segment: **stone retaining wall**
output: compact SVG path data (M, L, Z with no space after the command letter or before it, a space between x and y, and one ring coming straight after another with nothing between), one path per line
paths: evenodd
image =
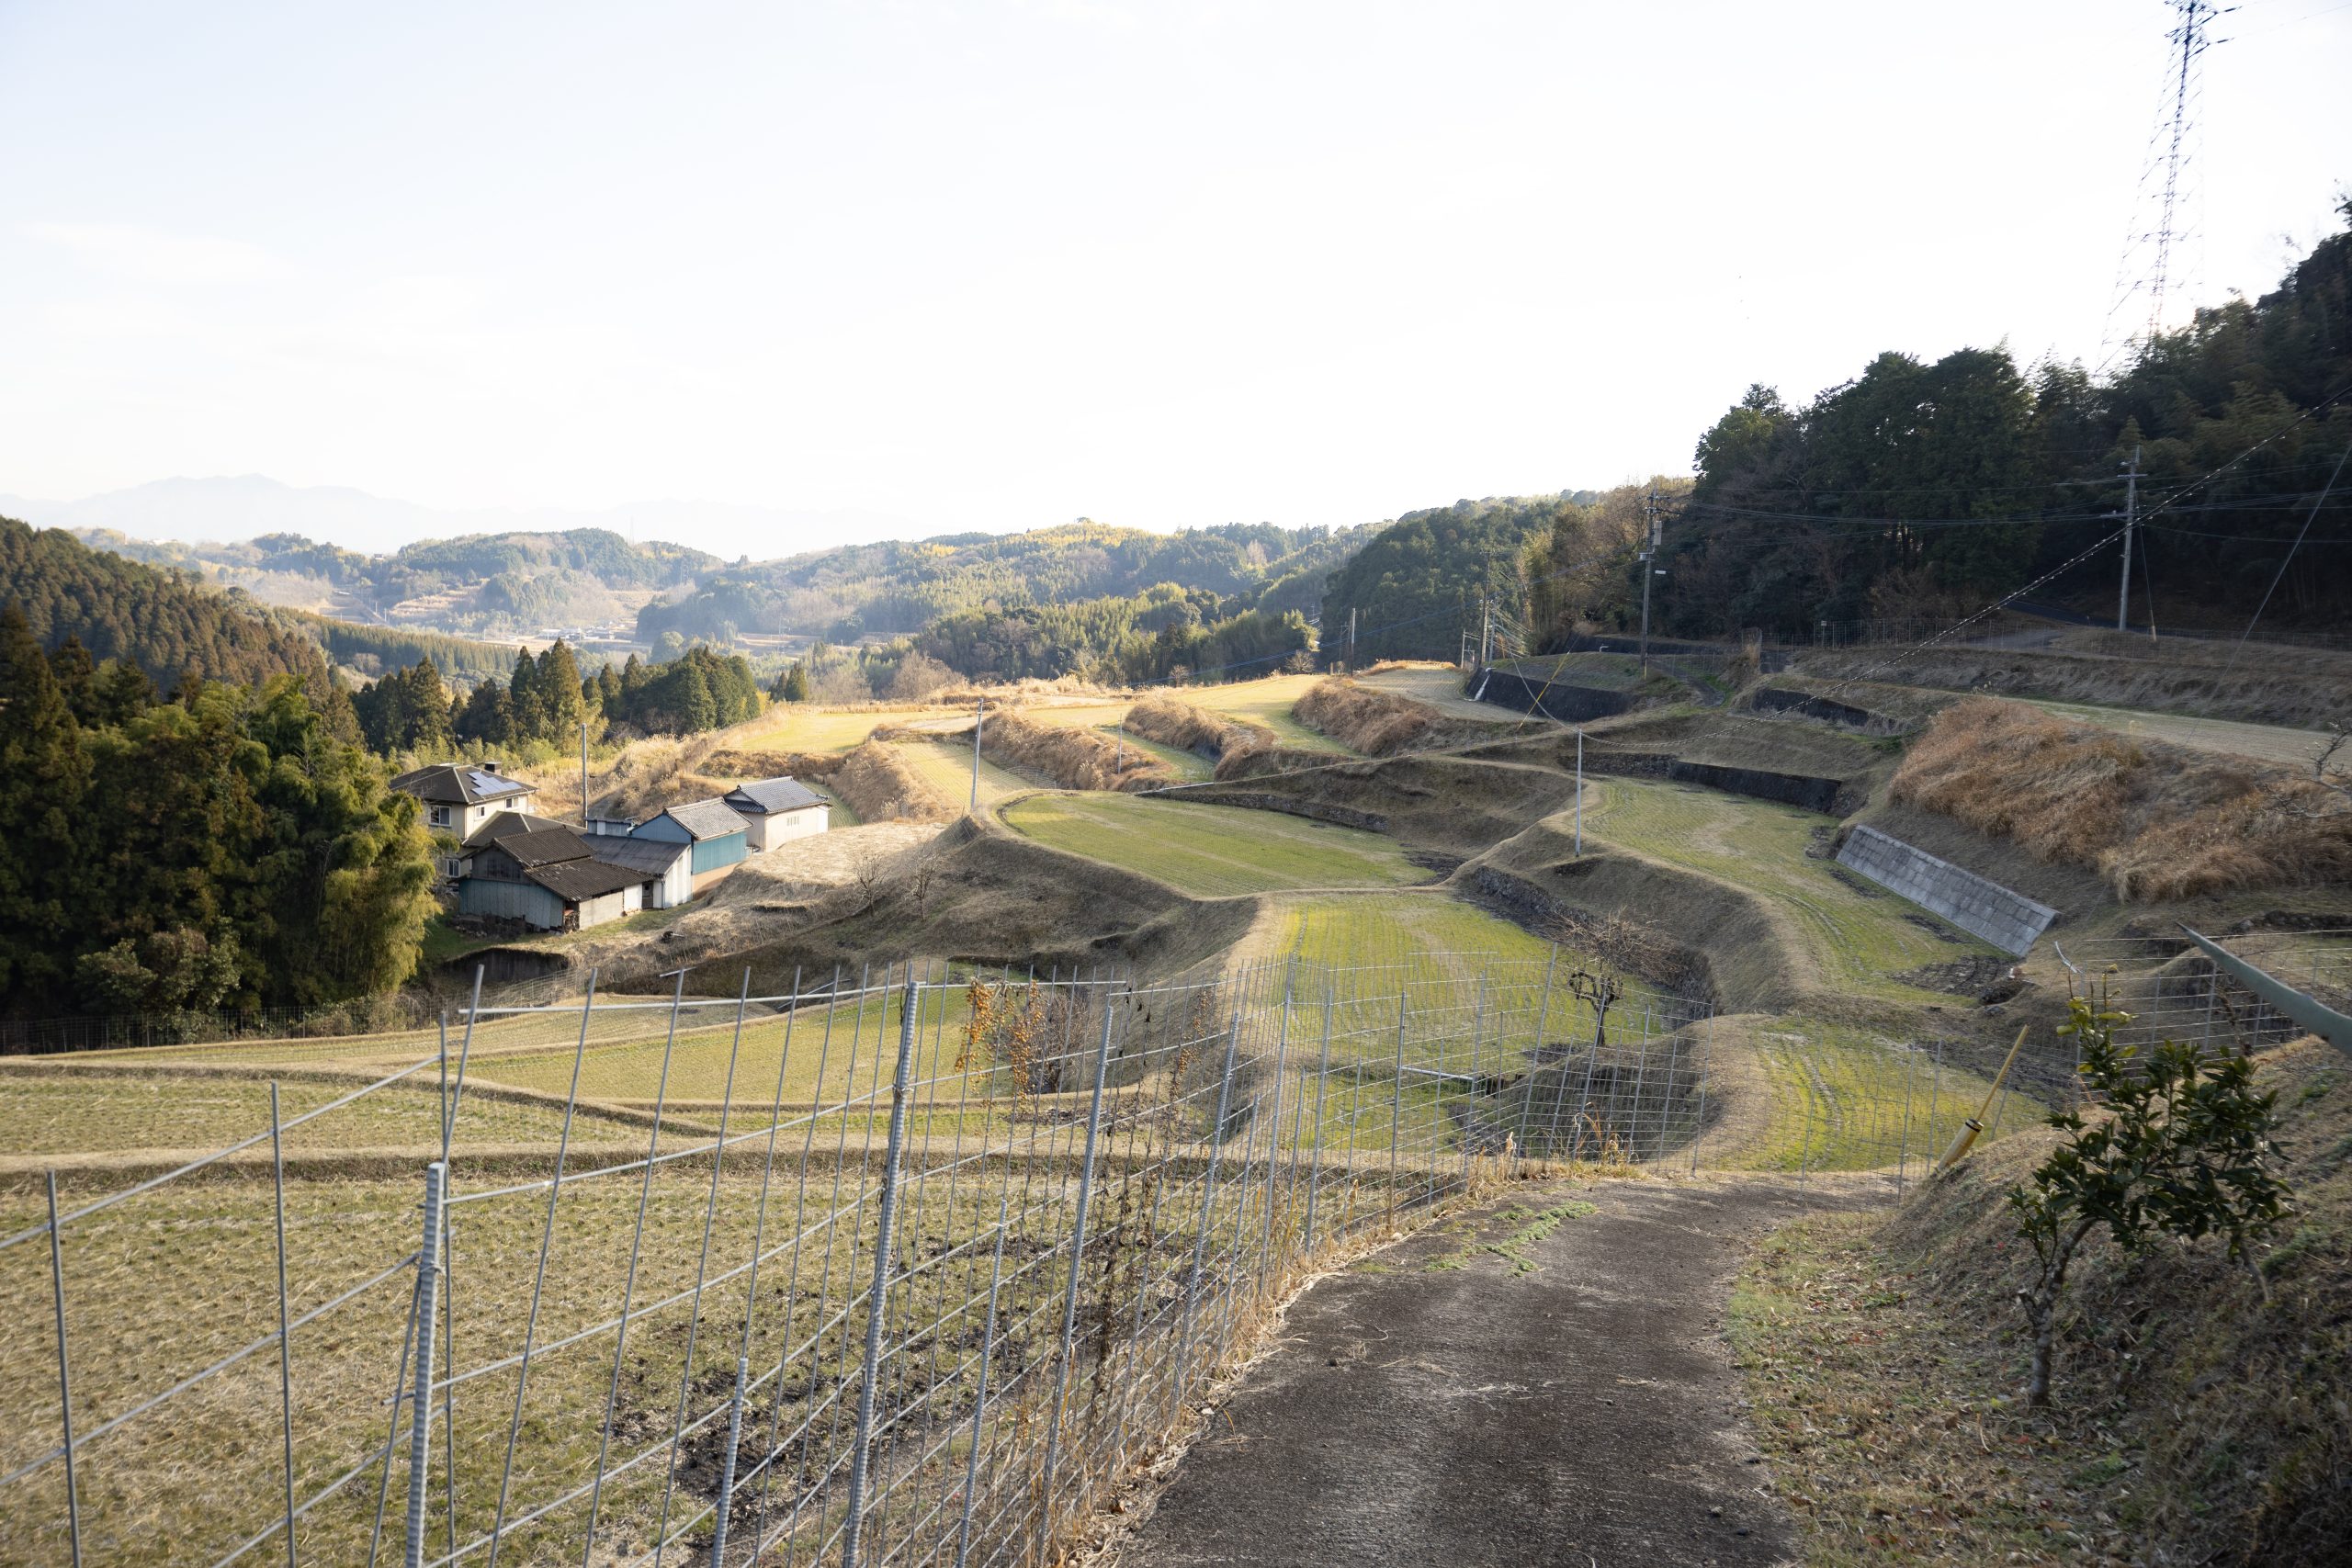
M2023 956L2056 917L2058 911L1871 828L1858 825L1850 831L1838 856L1838 863L1937 914L2013 956Z

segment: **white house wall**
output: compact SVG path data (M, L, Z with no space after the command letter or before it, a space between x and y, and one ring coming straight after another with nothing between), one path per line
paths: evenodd
M592 898L580 900L578 904L578 925L583 930L621 917L628 911L628 895L637 890L633 886Z
M829 808L820 806L801 808L788 812L750 818L749 849L758 854L789 840L827 831Z

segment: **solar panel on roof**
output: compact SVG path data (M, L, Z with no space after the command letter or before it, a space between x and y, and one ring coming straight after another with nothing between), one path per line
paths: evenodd
M507 793L517 787L514 781L480 771L469 770L469 778L474 789L479 793L487 795Z

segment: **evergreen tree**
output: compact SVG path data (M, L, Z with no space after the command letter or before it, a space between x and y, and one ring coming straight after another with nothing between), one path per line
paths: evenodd
M0 997L34 997L61 986L68 975L61 950L70 942L82 914L74 883L90 769L77 724L22 611L12 602L0 608Z
M512 745L515 739L512 707L505 690L493 676L481 680L468 696L455 728L456 739L462 743L493 746Z

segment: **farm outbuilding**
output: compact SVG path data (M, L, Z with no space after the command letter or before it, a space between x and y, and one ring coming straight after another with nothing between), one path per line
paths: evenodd
M651 909L668 908L689 900L695 892L691 868L692 844L684 841L592 835L588 840L597 860L637 870L644 879L639 891L643 908Z
M690 866L693 891L699 892L747 858L749 824L720 799L713 798L670 807L636 827L632 839L686 843L691 846Z
M762 853L784 841L828 830L830 805L820 796L788 775L745 784L720 798L722 803L748 823L747 846L750 853Z
M647 872L592 857L590 843L566 827L530 828L518 821L502 835L477 835L484 840L465 858L466 872L457 886L459 914L518 920L536 930L586 929L643 908Z

